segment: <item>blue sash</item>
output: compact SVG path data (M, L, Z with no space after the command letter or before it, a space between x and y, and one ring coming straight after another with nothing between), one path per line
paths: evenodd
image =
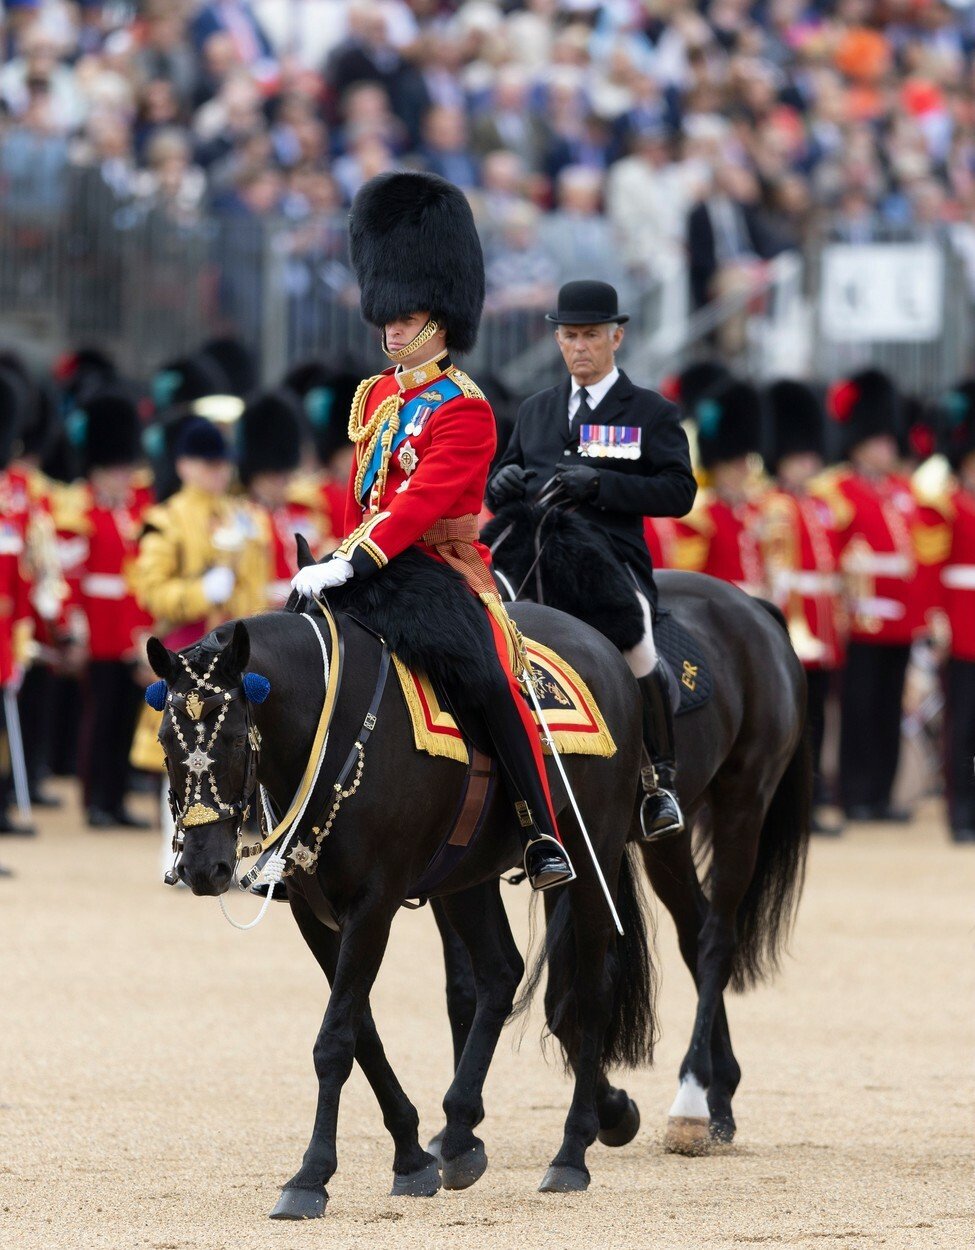
M458 385L444 375L434 381L430 387L404 405L399 411L399 426L390 445L391 456L407 438L420 433L430 416L444 403L461 395L462 391ZM382 436L377 441L368 469L364 475L360 499L363 503L367 500L380 469L382 458Z

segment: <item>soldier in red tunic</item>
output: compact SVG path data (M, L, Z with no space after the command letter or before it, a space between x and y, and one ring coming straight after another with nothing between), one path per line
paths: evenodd
M948 790L948 812L952 837L956 842L975 843L975 658L975 378L956 385L942 400L944 450L956 475L938 512L949 520L950 547L941 568L939 605L945 613L951 630L950 652L945 674L946 704L946 775Z
M26 411L26 393L17 375L0 364L0 697L0 725L4 747L0 760L0 834L30 832L10 821L8 811L13 795L10 746L6 718L8 704L16 708L15 695L22 677L26 656L25 649L31 633L31 586L26 559L26 535L30 507L23 477L10 471L10 462L23 425ZM0 867L0 875L9 875L9 870Z
M476 385L450 361L450 352L468 352L474 343L484 295L484 261L469 205L459 189L433 174L395 173L372 179L357 195L350 218L351 255L360 288L364 318L383 330L383 348L395 365L361 384L353 401L349 431L356 451L347 494L346 537L332 558L300 571L292 585L307 598L352 579L368 577L412 545L459 571L483 604L503 679L497 683L497 696L480 705L518 814L525 851L525 871L534 889L546 889L574 879L574 871L558 834L538 732L511 667L520 647L491 576L489 551L478 541L478 518L497 438L493 412Z
M827 402L829 414L838 424L849 463L821 476L814 489L832 508L836 521L850 617L850 630L843 687L840 744L840 797L848 820L907 821L911 814L891 806L891 792L899 760L903 691L912 640L924 625L923 583L918 564L922 518L909 481L896 473L900 422L900 400L893 382L878 370L868 369L831 387Z
M144 638L153 621L138 605L127 578L137 554L144 513L155 499L146 475L139 470L142 457L140 420L135 400L118 385L92 395L74 415L83 458L84 481L72 489L73 507L62 506L59 532L63 550L72 551L73 561L65 570L71 593L71 604L81 612L87 625L88 660L84 685L79 767L89 828L148 827L126 809L128 758L143 693L135 675Z
M764 594L764 568L758 537L756 461L761 445L761 410L759 397L753 386L735 380L697 403L698 446L703 482L690 515L675 521L674 568L702 572L735 584L750 594Z
M836 523L828 502L810 493L810 485L823 468L825 460L825 415L819 399L805 383L782 379L769 387L766 396L769 431L766 463L776 482L759 503L761 538L769 596L786 616L793 645L807 673L808 717L812 740L817 804L824 802L820 773L826 701L835 675L843 663L843 612ZM837 834L840 829L814 821L815 832Z

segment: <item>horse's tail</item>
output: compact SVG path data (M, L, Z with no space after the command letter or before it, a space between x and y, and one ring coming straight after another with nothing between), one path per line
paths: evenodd
M742 991L771 976L778 968L781 952L791 932L803 885L812 814L813 773L808 724L804 724L800 740L775 790L761 830L754 871L737 915L737 942L732 964L731 983L733 990ZM762 606L787 630L785 618L774 605L760 600Z
M633 869L631 848L626 848L621 862L616 905L625 934L610 948L604 975L616 977L610 1020L605 1035L602 1061L605 1067L637 1067L651 1064L658 1031L655 1013L656 981L652 957L653 934L647 923L647 915L640 887L640 874ZM564 889L547 923L545 941L535 961L516 1009L516 1014L525 1010L546 966L548 971L545 1000L547 1030L560 1041L565 1058L576 1052L582 1035L576 1013L575 985L577 962L577 945L569 893Z

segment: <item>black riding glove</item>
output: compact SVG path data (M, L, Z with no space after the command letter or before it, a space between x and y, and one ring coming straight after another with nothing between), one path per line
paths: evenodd
M559 471L557 478L568 496L575 502L582 502L594 500L599 492L600 475L597 469L586 466L576 466Z
M510 464L500 469L489 482L489 494L496 507L524 498L527 492L527 481L533 475L517 464Z

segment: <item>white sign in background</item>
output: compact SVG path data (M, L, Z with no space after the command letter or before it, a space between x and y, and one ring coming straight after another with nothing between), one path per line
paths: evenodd
M892 244L831 244L823 250L819 313L821 333L832 342L852 342L929 341L940 336L943 322L944 254L938 247L929 243Z

